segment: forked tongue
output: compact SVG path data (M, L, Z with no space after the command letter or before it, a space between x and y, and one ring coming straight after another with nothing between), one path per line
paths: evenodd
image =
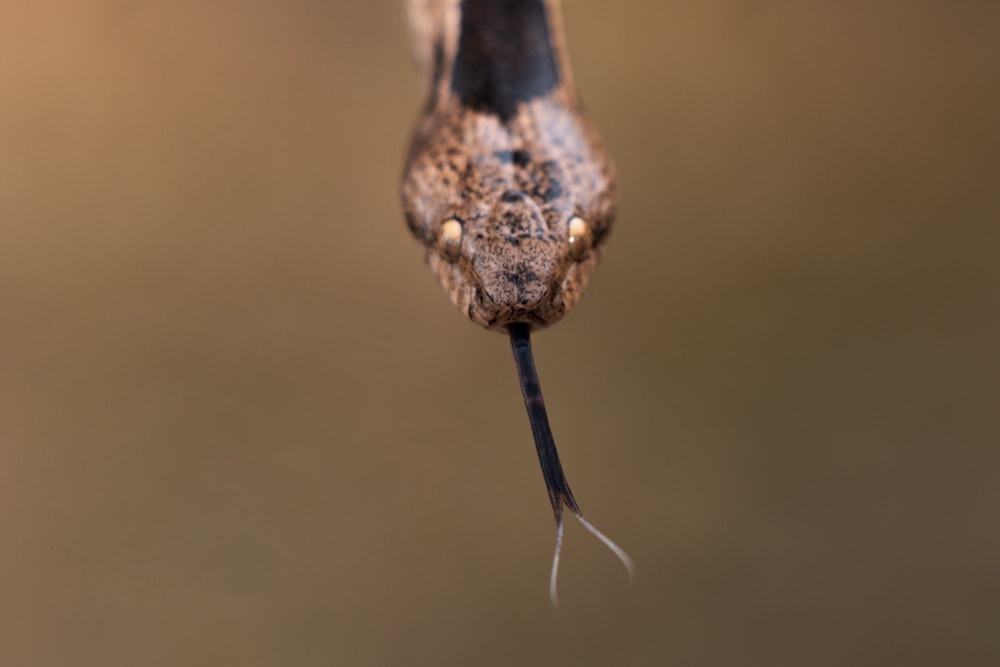
M540 463L557 524L557 535L550 579L550 596L553 606L558 607L557 586L558 569L563 537L563 507L571 511L584 527L601 541L622 561L628 572L630 581L634 574L634 564L627 554L616 544L586 520L574 498L562 469L549 423L531 349L529 324L517 323L508 327L521 387L533 434Z

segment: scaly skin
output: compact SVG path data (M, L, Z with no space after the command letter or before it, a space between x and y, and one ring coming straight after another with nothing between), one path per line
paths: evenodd
M535 330L557 322L577 303L592 275L615 213L616 181L613 165L576 101L551 3L534 3L547 6L544 29L535 32L548 40L549 53L535 54L529 62L511 62L510 55L500 55L494 78L490 78L494 44L470 48L461 41L463 31L441 27L431 34L453 34L450 46L445 37L431 50L438 54L431 80L429 103L415 130L404 172L402 194L409 228L425 249L427 262L455 306L477 324L504 333L510 323L525 322ZM502 79L513 70L530 68L540 62L551 68L526 91ZM442 251L442 226L448 220L458 220L462 231L459 251ZM587 238L575 240L591 247L571 254L569 225L575 215L589 226ZM449 7L461 9L463 2L444 2L443 21ZM531 5L527 0L506 5Z

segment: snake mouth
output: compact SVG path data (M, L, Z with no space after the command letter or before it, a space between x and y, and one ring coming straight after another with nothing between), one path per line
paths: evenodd
M515 310L509 313L502 313L498 314L488 322L488 328L505 332L510 326L519 325L523 325L528 327L532 330L542 328L550 324L545 318L530 311L519 312Z

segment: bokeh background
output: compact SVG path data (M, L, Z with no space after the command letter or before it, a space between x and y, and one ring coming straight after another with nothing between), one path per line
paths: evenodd
M639 569L633 587L612 555L574 524L568 526L559 612L549 607L546 584L555 532L506 340L469 324L445 299L402 223L396 187L408 134L422 101L398 1L6 1L0 4L0 663L11 667L233 665L1000 665L1000 128L1000 4L991 1L689 2L571 0L564 12L577 83L619 166L623 192L620 216L597 278L573 315L536 338L536 356L564 465L587 515L631 553Z

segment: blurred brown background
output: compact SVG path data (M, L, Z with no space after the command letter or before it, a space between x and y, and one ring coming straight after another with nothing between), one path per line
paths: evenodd
M619 222L596 279L576 313L536 339L539 368L568 476L589 517L631 553L639 570L633 587L607 550L570 523L557 613L548 606L547 583L554 528L506 340L465 322L442 295L402 222L396 189L405 142L422 101L398 2L5 1L0 6L0 664L9 666L344 665L996 665L1000 659L1000 313L1000 129L1000 4L993 2L566 2L567 29L581 93L619 164L624 194Z

